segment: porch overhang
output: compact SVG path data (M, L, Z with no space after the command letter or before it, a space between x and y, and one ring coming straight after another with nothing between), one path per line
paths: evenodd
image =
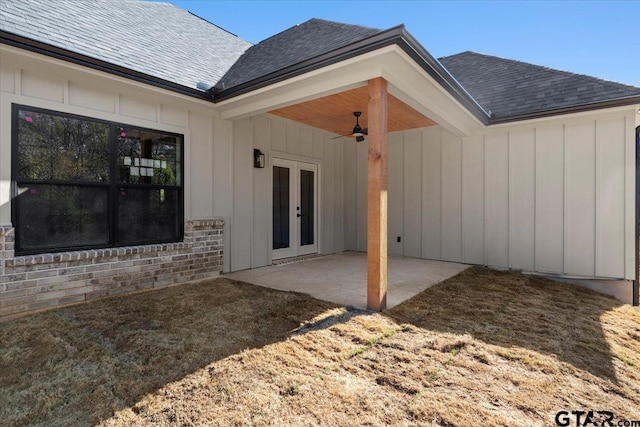
M453 91L444 78L441 70L434 76L435 71L427 72L426 61L418 62L413 55L408 54L400 45L394 44L317 69L229 98L215 102L222 119L235 120L290 108L306 108L306 102L359 89L365 90L368 81L377 78L382 78L388 82L388 90L392 104L397 100L422 116L459 136L469 136L472 132L485 126L488 122L489 115L469 96L465 99L459 90ZM356 108L348 105L333 105L334 117L351 117ZM299 120L304 123L313 126L308 120ZM360 100L366 104L367 97ZM412 128L407 126L401 130ZM449 74L448 79L454 79Z
M367 255L368 261L367 308L379 311L386 309L387 285L387 136L389 132L439 125L460 137L468 136L488 123L489 116L468 94L457 92L463 90L451 76L443 76L444 67L436 71L437 62L427 52L408 51L397 43L310 71L221 101L216 104L223 119L236 120L265 113L269 113L332 132L338 137L353 128L353 111L361 111L363 115L360 125L368 128ZM436 63L431 65L425 62L425 55Z

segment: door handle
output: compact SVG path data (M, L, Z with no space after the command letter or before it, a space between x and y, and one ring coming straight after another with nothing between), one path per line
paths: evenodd
M303 215L299 213L297 213L297 217L302 217Z

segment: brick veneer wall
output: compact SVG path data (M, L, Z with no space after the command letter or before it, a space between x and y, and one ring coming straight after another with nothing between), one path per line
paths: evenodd
M14 229L10 226L0 226L0 317L7 316L75 303L112 295L127 293L152 288L157 288L217 276L222 269L223 259L223 220L219 219L186 220L183 242L24 256L14 256Z

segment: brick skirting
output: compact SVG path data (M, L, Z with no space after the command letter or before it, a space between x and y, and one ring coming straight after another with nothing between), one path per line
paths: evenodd
M24 256L14 256L14 229L10 226L0 226L0 317L7 316L91 300L102 297L161 287L217 276L222 269L223 261L223 231L224 221L220 219L186 220L183 242Z

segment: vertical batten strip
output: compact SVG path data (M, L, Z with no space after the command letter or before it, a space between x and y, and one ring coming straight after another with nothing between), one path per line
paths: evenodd
M536 229L537 225L537 202L538 204L537 195L537 142L538 128L534 126L533 133L533 199L533 211L532 215L533 221L533 262L532 266L534 271L536 270L536 265L537 261L536 257L537 247L537 243L536 239L537 233Z
M634 268L632 286L632 304L635 306L640 306L640 125L632 133L632 139L635 135L635 142L633 146L635 149L635 166L634 170L629 171L628 174L635 172L635 216L631 215L634 221L633 228L635 229L633 246L634 250L633 259L634 260L633 267ZM625 206L627 214L633 211L633 203ZM634 121L625 119L625 129L629 129L627 122L630 126ZM634 188L633 181L629 181L628 187ZM629 224L631 218L627 217L626 224ZM633 156L625 155L627 160ZM627 262L625 266L628 270L629 263ZM632 164L632 159L627 161ZM624 200L629 200L626 196ZM626 249L629 245L625 244ZM625 233L628 235L632 233Z
M439 173L440 177L439 182L439 192L438 196L439 200L439 208L440 212L439 219L439 240L438 245L439 254L438 256L441 261L443 258L443 217L443 172L444 168L442 167L444 159L443 154L444 128L440 128L439 149L439 165L440 163Z
M595 119L594 124L594 175L593 183L594 185L594 242L593 269L593 275L596 276L601 272L602 268L600 264L599 248L600 218L599 220L600 190L600 183L602 174L600 156L600 130L601 122Z
M63 103L68 105L69 103L70 105L70 82L68 79L64 79L63 82Z
M563 167L563 261L562 263L563 267L562 272L566 274L568 269L567 266L569 242L568 223L568 209L567 205L568 191L569 162L568 141L568 132L567 125L563 123L563 158L564 162Z
M513 225L516 215L513 211L516 204L514 190L515 187L512 182L514 178L512 174L514 169L512 163L512 154L515 150L511 149L514 142L514 135L513 131L507 131L507 142L506 146L507 166L507 264L509 269L514 269L513 261L514 257L512 252L515 246L512 241L513 235L512 229L516 227Z
M486 159L486 135L482 135L482 148L483 156L482 154L483 176L483 187L482 185L483 193L483 249L484 265L488 267L488 259L487 226L487 200L486 202L487 191L486 187L487 183L486 170L487 170Z
M461 262L466 264L466 250L465 227L465 217L466 219L465 210L465 175L464 171L465 145L466 147L465 140L469 139L462 136L461 140L460 159L461 180L460 199L460 209L461 213L460 217L461 245Z

